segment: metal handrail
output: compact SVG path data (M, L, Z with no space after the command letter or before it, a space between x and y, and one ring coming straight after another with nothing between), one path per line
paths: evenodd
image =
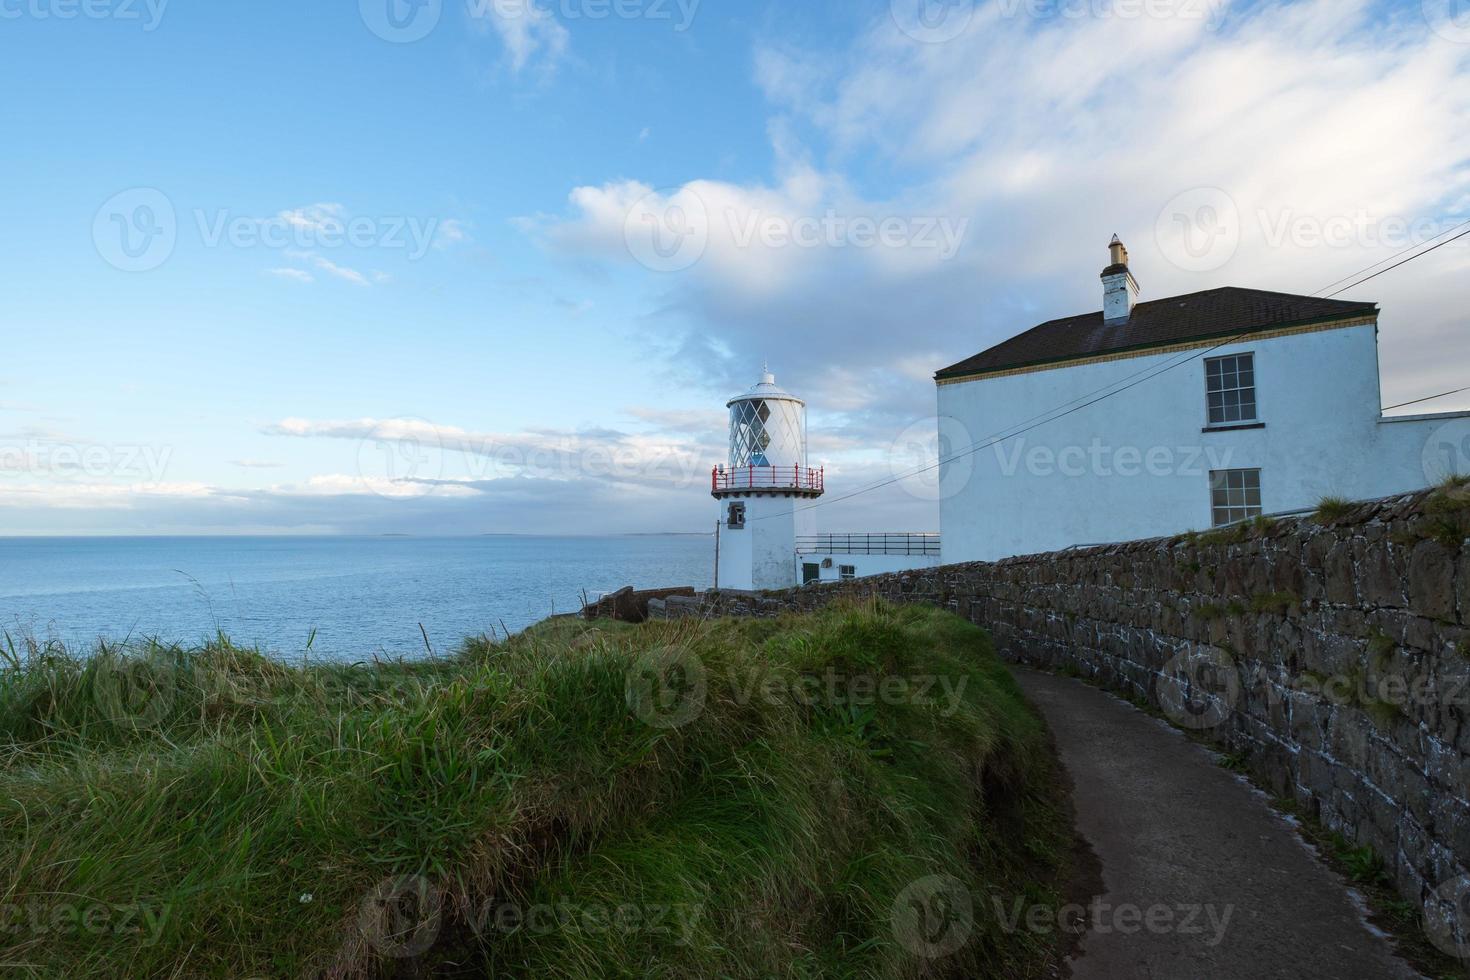
M764 467L752 465L734 468L715 467L712 473L712 492L770 489L820 493L824 492L824 468L811 468L798 465L794 466Z
M941 538L939 534L897 532L889 533L822 534L797 537L796 550L801 554L916 556L939 556L941 552Z

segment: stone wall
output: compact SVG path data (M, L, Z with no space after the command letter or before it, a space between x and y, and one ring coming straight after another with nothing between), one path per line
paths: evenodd
M696 599L668 599L659 615L771 615L814 608L839 598L871 596L943 606L990 630L1000 654L1013 661L1073 672L1163 711L1178 723L1209 737L1326 825L1381 855L1403 894L1414 901L1470 869L1470 551L1462 547L1470 524L1470 492L1451 489L1347 506L1331 520L1316 517L1259 523L1248 528L895 574L847 583L760 594L710 593Z
M671 598L682 598L693 600L697 595L696 590L690 586L637 591L630 585L614 592L605 594L582 608L581 617L589 620L602 618L641 624L651 618L664 618L664 602Z

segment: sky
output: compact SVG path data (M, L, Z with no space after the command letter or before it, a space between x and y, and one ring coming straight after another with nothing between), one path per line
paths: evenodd
M1243 2L1233 0L379 0L0 0L0 526L0 534L582 534L713 530L709 469L725 457L725 400L757 381L763 362L810 405L811 464L826 466L829 496L882 481L934 452L935 371L1047 319L1099 309L1109 238L1123 237L1145 301L1229 284L1308 294L1470 219L1470 0ZM1470 385L1469 238L1342 295L1380 303L1384 405ZM825 531L937 530L937 496L921 477L830 505L819 518ZM1440 412L1470 406L1464 394L1419 407Z

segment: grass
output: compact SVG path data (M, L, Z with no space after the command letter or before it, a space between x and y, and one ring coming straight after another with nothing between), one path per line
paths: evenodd
M1433 540L1450 551L1458 551L1470 533L1470 476L1451 476L1438 484L1423 504L1424 519L1410 530L1415 543L1419 540Z
M1058 937L1003 929L991 901L1050 906L1071 842L1044 730L978 629L941 610L867 603L777 620L544 626L507 642L471 641L456 656L423 662L289 667L221 640L195 650L162 646L104 647L84 659L53 647L13 650L0 668L0 910L0 975L25 977L202 976L1039 976L1055 958ZM913 943L952 936L962 891L974 899L962 946L931 960ZM867 678L892 681L885 697L865 697Z
M1277 529L1279 522L1274 518L1261 515L1249 520L1245 520L1203 532L1191 530L1172 539L1175 545L1184 545L1192 547L1216 547L1244 543L1258 537L1267 536Z
M1251 610L1257 613L1274 613L1280 615L1284 615L1300 605L1300 598L1293 593L1287 592L1264 594L1253 596L1250 605Z
M1342 519L1352 512L1358 506L1355 502L1349 499L1337 496L1328 496L1321 499L1312 519L1319 524L1330 524Z

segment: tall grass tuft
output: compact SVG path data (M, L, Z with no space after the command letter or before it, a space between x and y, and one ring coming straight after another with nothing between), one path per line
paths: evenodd
M1067 843L1043 728L991 651L985 633L944 612L869 602L776 621L682 622L598 628L561 620L509 640L473 639L455 655L419 662L291 666L220 640L195 650L143 641L75 656L56 646L8 647L0 667L0 909L0 967L33 976L824 976L1041 976L1056 939L1004 928L995 903L1056 904L1052 886ZM920 930L905 927L907 906L921 909ZM974 901L968 915L952 901L961 891ZM963 937L940 955L933 938Z

